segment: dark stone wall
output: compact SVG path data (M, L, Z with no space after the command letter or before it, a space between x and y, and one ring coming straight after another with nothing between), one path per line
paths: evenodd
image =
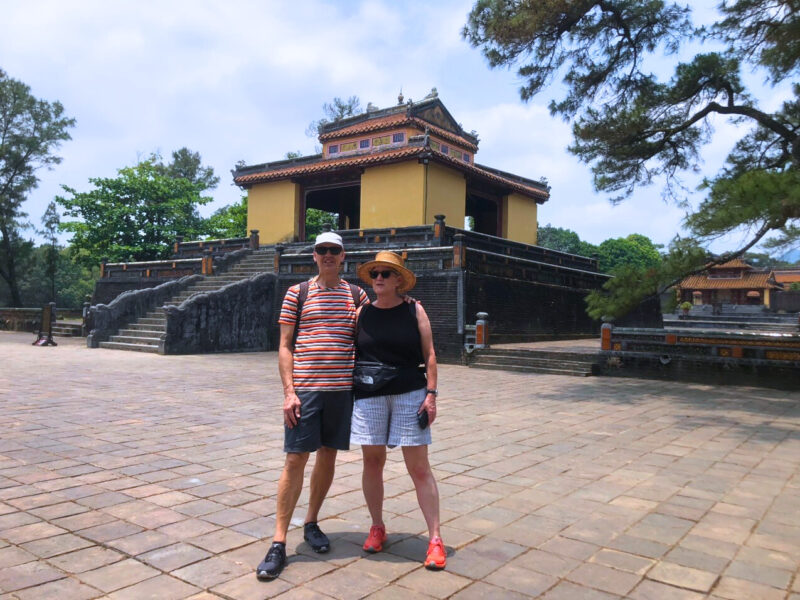
M278 320L274 310L274 300L277 277L266 273L232 283L218 290L194 295L179 306L169 306L165 308L167 319L167 330L162 349L164 354L182 354L253 350L269 350L277 347L270 344L269 332L271 324Z
M477 312L487 312L489 316L489 340L491 344L530 341L542 337L562 336L572 334L586 334L599 333L600 324L587 316L584 299L587 291L499 277L468 272L465 275L465 318L467 323L474 323Z
M800 312L800 291L790 291L772 291L770 301L770 310L775 312L779 311L792 312Z
M203 279L201 275L193 275L163 283L153 288L132 290L123 293L117 297L109 305L101 304L90 307L87 326L90 332L87 338L87 346L91 348L98 348L100 341L106 341L124 325L137 319L196 282Z

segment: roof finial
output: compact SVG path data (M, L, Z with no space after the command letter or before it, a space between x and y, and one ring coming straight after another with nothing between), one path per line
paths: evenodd
M404 101L404 97L402 92L402 88L401 86L400 91L398 97L398 105L402 105Z

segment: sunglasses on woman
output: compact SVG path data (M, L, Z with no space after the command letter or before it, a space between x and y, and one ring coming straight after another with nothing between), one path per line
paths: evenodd
M321 256L325 255L329 253L334 256L338 255L342 252L342 248L338 246L318 246L313 249L317 254Z
M371 279L377 279L379 275L384 279L388 279L395 272L391 270L385 270L383 271L370 271L369 275Z

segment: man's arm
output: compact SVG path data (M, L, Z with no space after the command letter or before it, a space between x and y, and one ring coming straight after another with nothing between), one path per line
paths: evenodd
M300 401L295 392L293 382L293 350L291 346L295 325L280 324L280 341L278 354L279 364L279 371L284 391L284 403L283 408L284 422L287 427L292 428L297 424L300 418Z

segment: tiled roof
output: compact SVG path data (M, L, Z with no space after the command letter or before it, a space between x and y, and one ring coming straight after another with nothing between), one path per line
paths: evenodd
M237 185L244 186L301 176L328 172L351 167L359 168L396 162L424 156L473 175L481 179L505 186L517 192L543 203L549 198L549 193L545 190L510 179L441 153L428 147L416 145L402 147L380 152L344 157L336 159L322 159L312 162L270 170L265 170L236 176L234 181Z
M680 283L678 287L689 290L730 289L757 289L772 288L777 287L769 281L771 273L767 272L744 272L742 278L710 278L705 275L693 275L686 278Z
M735 269L739 268L746 269L752 269L753 267L739 258L737 258L721 264L715 265L710 266L709 268L714 269Z
M774 277L777 283L800 283L800 269L796 270L777 270L773 271Z
M411 117L404 113L382 117L368 120L340 129L319 135L320 142L348 137L361 134L374 132L406 125L413 125L423 133L427 127L430 133L466 148L477 153L478 146L460 136L419 118Z

